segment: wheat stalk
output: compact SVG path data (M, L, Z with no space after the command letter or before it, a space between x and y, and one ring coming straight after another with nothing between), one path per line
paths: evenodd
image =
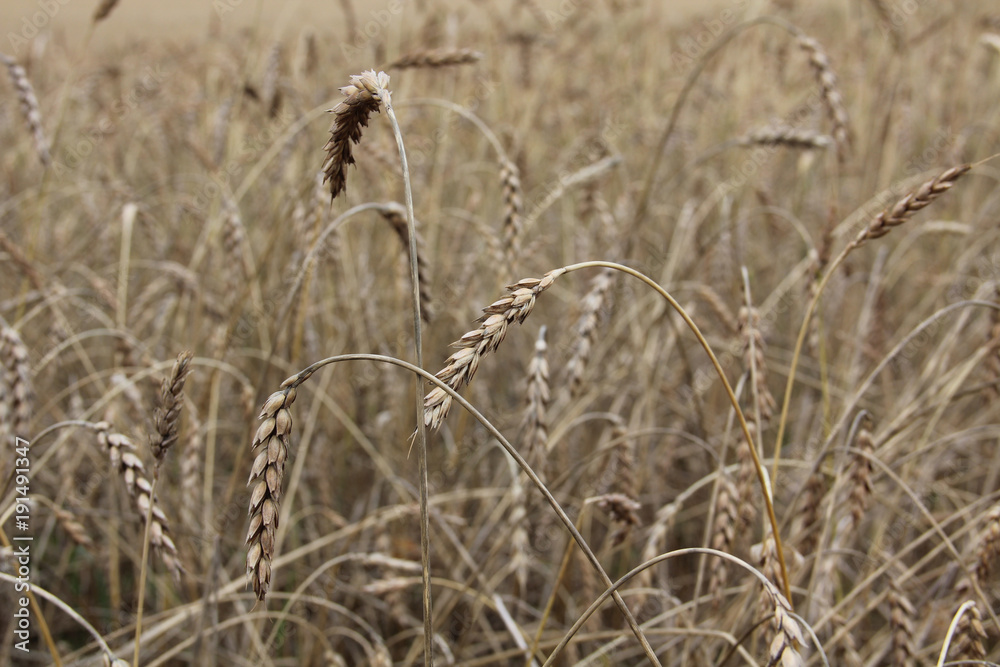
M33 88L23 67L12 58L0 52L0 59L7 68L10 79L16 90L27 126L32 135L36 151L42 164L47 167L51 162L50 145L43 130L39 104Z
M418 51L402 55L388 65L383 69L430 68L437 68L475 63L483 58L483 54L472 49L462 48L454 48L452 49L435 49Z
M507 287L510 293L483 309L484 315L478 328L468 332L451 345L460 349L446 360L444 367L435 376L457 391L470 382L479 366L482 357L498 348L505 336L509 325L514 322L522 324L532 310L538 295L552 285L556 278L565 273L565 268L547 272L542 278L527 278ZM427 427L438 430L448 415L453 399L449 394L439 387L435 387L424 397L424 422Z
M371 112L379 110L381 104L389 101L382 98L388 95L389 76L384 73L368 70L359 75L352 76L349 85L341 88L340 92L347 97L329 112L335 116L330 131L331 136L324 148L327 154L323 169L325 176L324 182L329 180L331 198L336 198L346 187L346 166L356 163L352 153L352 144L360 143L363 130L367 125Z

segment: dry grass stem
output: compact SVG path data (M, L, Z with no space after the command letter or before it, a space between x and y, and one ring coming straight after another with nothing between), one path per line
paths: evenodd
M524 279L506 288L510 293L483 309L484 315L480 319L481 325L476 329L468 332L451 345L460 349L446 360L445 367L435 375L453 389L459 390L471 381L484 355L496 351L506 335L508 326L514 322L522 324L534 307L538 295L551 286L555 279L564 273L563 269L547 272L541 279L533 278ZM448 415L452 402L451 396L441 388L435 387L424 397L424 422L429 428L438 429Z
M323 167L325 181L329 181L331 198L335 199L346 187L346 167L355 163L352 144L358 144L372 112L378 111L388 88L389 76L384 73L368 70L359 75L352 76L349 85L341 88L340 92L347 98L329 111L335 116L330 131L331 136L324 149L328 155Z

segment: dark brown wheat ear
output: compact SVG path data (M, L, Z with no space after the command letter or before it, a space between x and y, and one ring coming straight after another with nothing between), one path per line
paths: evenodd
M350 84L339 90L347 97L329 112L335 116L330 131L331 136L324 148L327 153L327 158L323 166L324 182L329 181L331 198L335 198L346 189L346 167L355 163L352 144L360 143L364 127L367 127L369 118L373 111L378 111L383 100L383 96L388 94L389 76L383 72L368 70L359 75L351 76Z

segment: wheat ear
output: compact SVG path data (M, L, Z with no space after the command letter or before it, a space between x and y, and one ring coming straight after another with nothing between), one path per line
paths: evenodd
M839 86L837 77L829 57L818 41L805 35L800 35L798 39L799 46L809 54L810 63L815 71L822 92L822 96L833 125L833 136L837 146L838 156L841 160L845 158L851 143L850 122Z
M906 222L918 211L923 209L948 190L963 176L971 169L971 164L964 164L948 169L932 179L923 183L919 188L907 194L890 208L886 209L880 213L863 229L859 232L854 241L854 247L860 246L869 240L879 238L889 233L891 229Z
M456 49L435 49L418 51L402 55L384 68L386 69L429 68L437 68L475 63L482 59L483 53L471 49L463 48Z
M519 254L520 238L524 221L523 193L520 178L519 169L513 161L502 154L500 161L500 177L504 202L503 229L504 249L508 265L512 268Z
M430 283L427 273L429 264L424 253L424 243L419 231L416 236L418 281L421 317L426 322L430 322L433 318L432 300L430 294ZM403 245L404 252L409 249L409 234L405 207L394 202L390 202L381 206L379 211L383 217L390 225L396 233Z
M0 376L0 446L12 444L15 437L27 438L32 409L31 405L32 397L28 351L17 332L12 328L0 324L0 362L2 369Z
M830 136L817 133L813 131L796 128L791 126L780 125L761 128L750 132L737 140L740 146L752 146L756 145L771 146L782 146L799 149L826 149L835 142Z
M510 293L483 309L484 315L478 328L468 332L451 345L460 349L446 360L445 367L435 375L450 387L457 391L470 382L476 371L483 356L496 350L502 342L511 323L523 323L532 310L538 295L552 285L556 278L565 273L565 268L547 272L542 278L527 278L507 287ZM435 387L424 397L424 424L431 429L439 428L447 416L453 400L449 394L439 387Z
M384 73L368 70L359 75L351 76L350 84L339 90L347 97L329 112L335 116L330 131L331 136L324 148L328 155L323 167L325 176L324 181L329 181L331 198L336 198L346 187L346 166L356 163L352 153L352 145L360 142L363 130L367 125L371 112L379 110L389 83L389 76Z
M50 145L43 130L39 104L33 88L23 67L7 55L0 53L0 59L7 68L10 79L16 90L28 128L32 135L36 151L42 164L47 167L51 162Z
M599 317L614 277L614 271L610 269L604 269L596 274L591 283L591 288L582 301L581 311L575 327L575 342L572 355L566 366L566 385L570 391L572 396L577 396L583 385L583 379L590 353L596 334Z
M183 391L186 378L190 370L189 365L194 355L189 351L184 351L179 354L174 364L170 376L162 381L160 405L156 410L155 415L156 434L152 439L150 445L152 449L157 468L161 465L168 449L176 443L178 436L178 426L183 400Z
M149 527L150 542L156 549L161 559L176 580L182 571L178 557L176 547L170 536L167 519L152 491L152 486L145 474L144 465L135 453L135 446L129 438L121 433L113 432L110 424L105 421L89 425L96 433L100 444L106 448L113 468L124 480L129 495L134 499L137 512L144 523L148 515L152 518Z
M258 419L262 420L252 441L251 448L257 451L248 482L251 491L249 508L250 522L246 538L248 550L246 560L247 577L259 601L264 601L270 586L271 570L279 512L284 466L287 459L292 420L289 408L296 398L296 385L305 380L303 376L293 376L284 381L278 391L270 395L264 403Z
M525 444L524 451L525 459L544 482L545 476L546 449L548 440L548 433L546 412L551 399L549 380L549 366L547 358L546 326L540 327L533 355L528 367L528 377L526 391L526 402L521 424L522 438Z

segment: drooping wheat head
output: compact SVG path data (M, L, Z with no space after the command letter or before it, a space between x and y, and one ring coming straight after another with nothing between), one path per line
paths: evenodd
M327 154L323 169L325 176L325 181L329 181L331 199L335 199L346 187L346 167L355 163L352 144L360 143L364 127L366 127L371 113L379 110L383 97L388 95L389 76L384 73L368 70L359 75L352 76L349 85L339 89L346 98L330 111L335 117L330 130L331 136L324 148Z

